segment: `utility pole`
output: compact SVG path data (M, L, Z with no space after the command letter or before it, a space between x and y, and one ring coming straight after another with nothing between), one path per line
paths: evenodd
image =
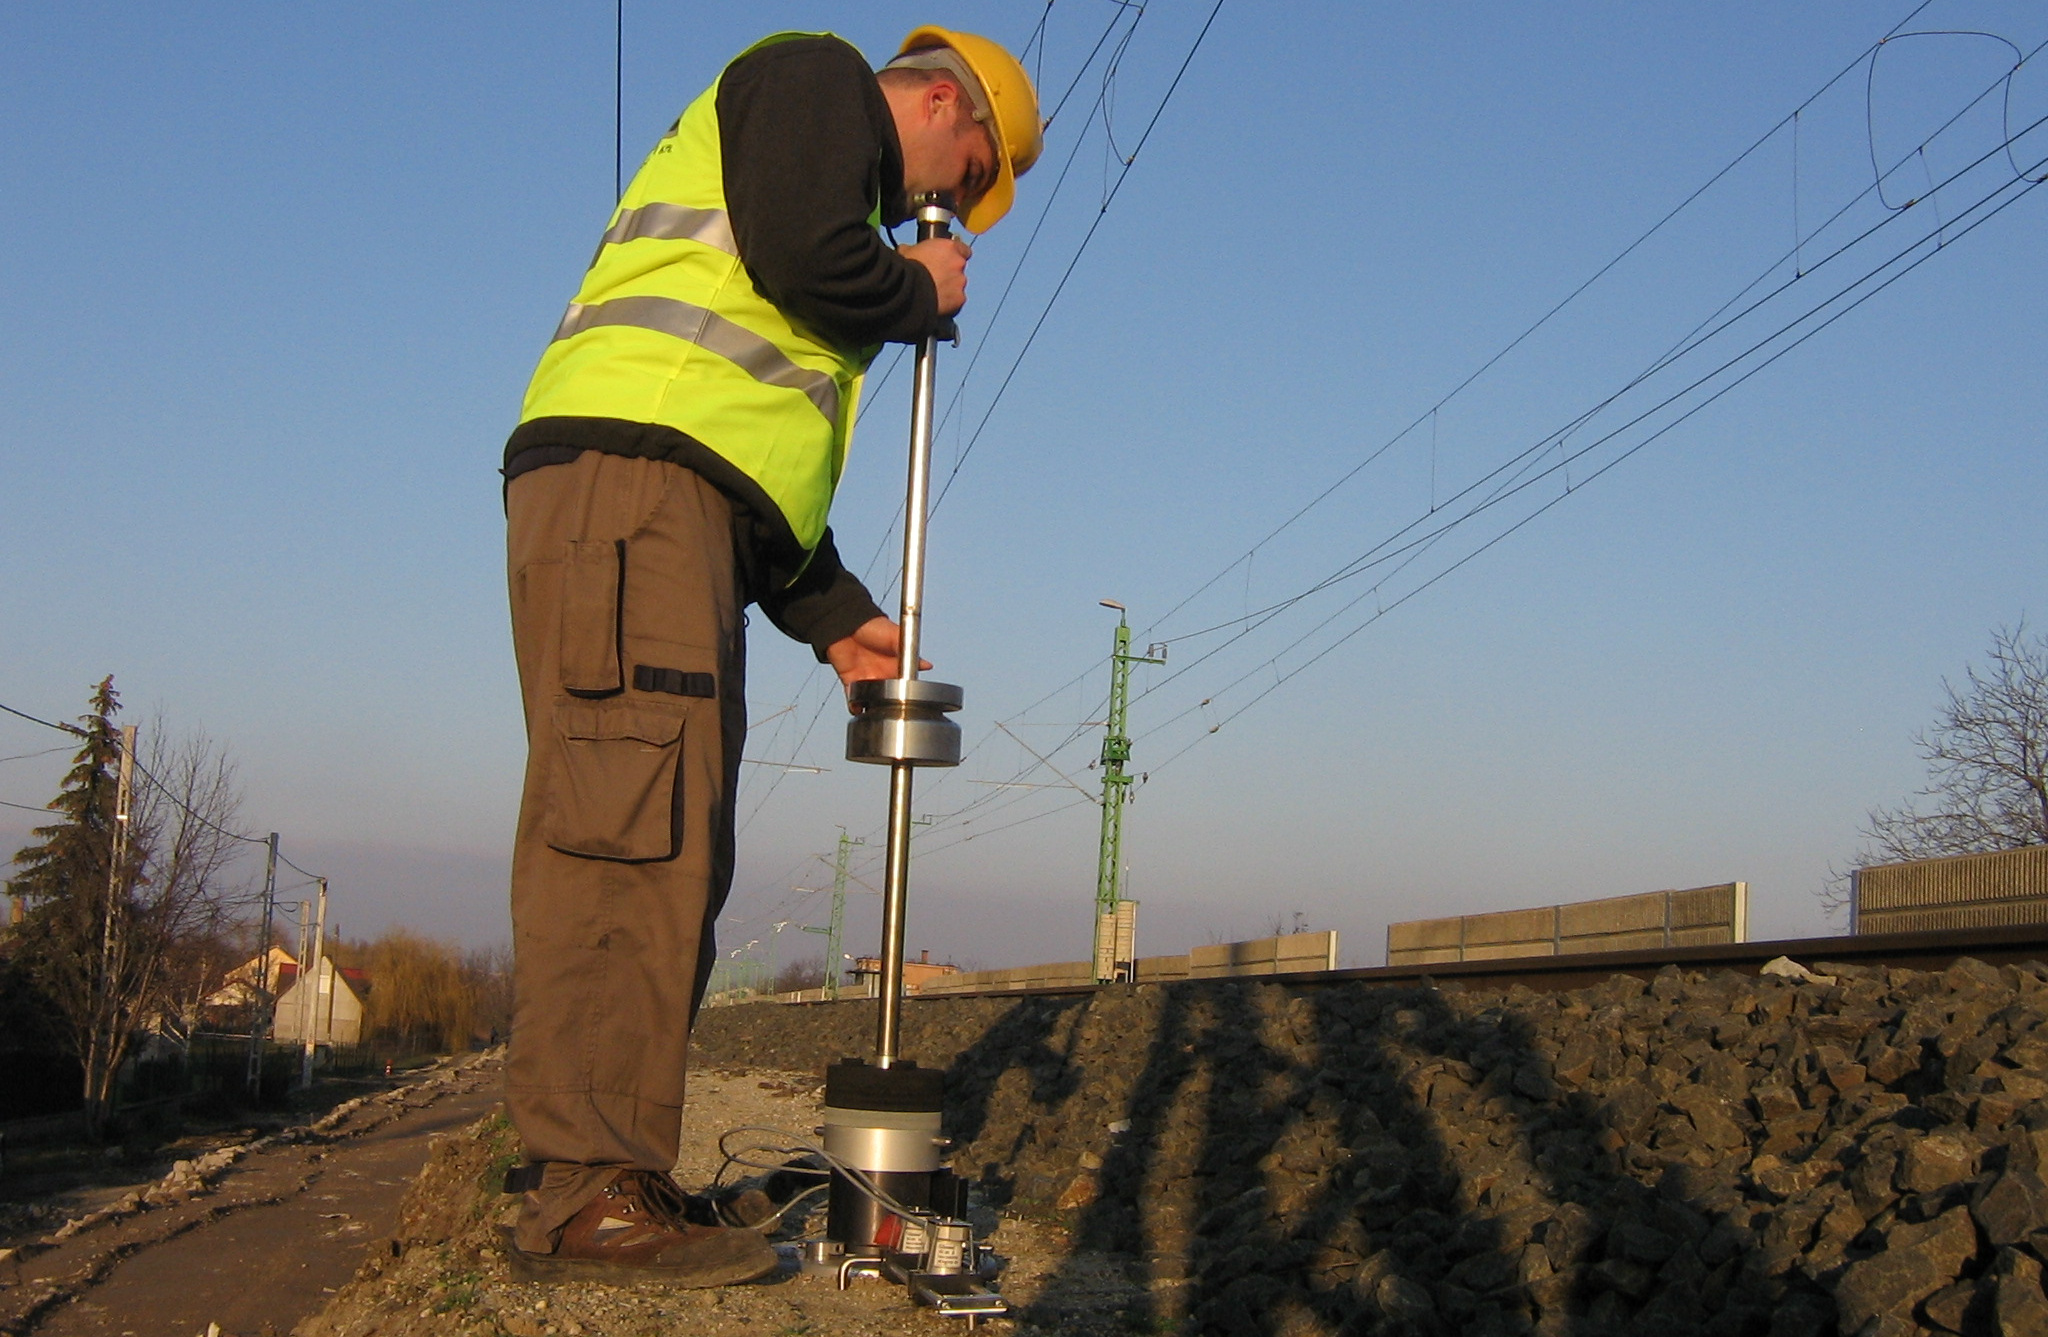
M270 1022L270 990L269 959L274 922L276 870L278 857L279 833L271 832L267 841L266 869L256 964L255 994L253 999L245 1087L251 1097L259 1097L262 1060Z
M1095 911L1094 971L1097 982L1112 982L1130 966L1129 945L1132 928L1127 926L1122 895L1121 849L1123 813L1133 778L1124 769L1131 756L1131 740L1127 733L1128 690L1131 664L1164 664L1165 645L1151 645L1146 656L1130 654L1130 633L1123 604L1102 599L1101 604L1120 613L1111 660L1112 675L1105 735L1102 747L1102 818Z
M326 878L318 878L317 909L314 918L311 950L301 954L300 987L306 991L304 1011L305 1019L300 1077L300 1086L308 1088L312 1085L319 1017L319 1000L323 985L324 945L328 885ZM330 999L332 986L328 985Z
M122 726L117 745L119 756L115 809L109 835L107 884L102 912L102 933L92 995L92 1020L86 1065L87 1075L97 1091L99 1076L98 1060L104 1044L112 1042L119 1017L115 939L116 904L121 895L127 858L136 730L135 726ZM108 1074L107 1089L92 1098L98 1120L110 1113L113 1103L113 1074Z
M866 844L863 838L852 838L841 826L836 853L830 915L827 927L803 926L804 932L821 933L826 936L824 990L828 999L837 1001L843 956L843 939L845 892L851 848Z
M111 832L108 884L103 916L100 961L101 1007L111 1014L114 992L114 926L116 905L120 895L129 846L134 763L138 730L136 726L123 726L120 731L118 776L113 828Z

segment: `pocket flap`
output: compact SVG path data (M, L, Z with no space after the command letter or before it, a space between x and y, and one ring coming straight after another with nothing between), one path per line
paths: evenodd
M560 648L562 688L579 696L611 696L623 690L620 663L621 600L626 552L624 540L610 541L572 541L568 545L561 604Z
M676 742L683 729L682 715L617 705L589 705L561 703L555 707L556 724L561 734L571 741L634 740L656 747L666 747Z
M617 703L567 702L556 703L542 835L549 847L576 857L636 862L675 858L681 845L680 765L686 712Z

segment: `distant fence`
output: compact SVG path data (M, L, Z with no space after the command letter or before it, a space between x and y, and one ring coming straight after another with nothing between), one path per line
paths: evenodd
M71 1139L82 1135L85 1128L83 1111L75 1110L69 1112L12 1120L0 1121L0 1148L12 1148L43 1142Z
M1134 964L1134 983L1162 983L1180 980L1268 975L1337 969L1338 931L1330 930L1195 947L1188 954L1139 958ZM1095 982L1094 965L1087 960L935 975L905 992L918 997L951 996L1045 988L1089 986ZM823 987L776 994L741 989L705 996L705 1007L769 1001L792 1004L828 1001ZM855 984L840 987L839 1000L875 997L872 975Z
M2048 923L2048 844L1998 852L1873 866L1856 870L1852 876L1851 933L1873 934Z
M833 995L825 988L820 986L796 991L739 998L729 1001L773 1001L785 1003L802 1003L832 1001ZM876 980L874 976L865 976L856 983L841 984L836 996L840 1000L871 998L876 994ZM707 999L707 1006L714 1000Z
M239 1105L247 1091L248 1037L210 1032L193 1035L183 1047L157 1050L124 1063L116 1079L111 1112L123 1118L154 1109L177 1107L191 1099L223 1092ZM14 1106L56 1105L49 1113L0 1120L0 1145L18 1146L36 1142L67 1139L83 1133L85 1116L77 1107L82 1079L74 1061L36 1063L47 1056L11 1054L0 1057L0 1065L13 1083ZM380 1075L387 1061L406 1061L402 1056L358 1046L333 1047L322 1045L317 1052L316 1071L320 1077L359 1077ZM263 1051L260 1079L261 1100L273 1103L283 1101L299 1081L301 1046L268 1044Z
M1387 931L1387 965L1396 966L1731 943L1747 941L1747 883L1737 882L1693 889L1672 890L1518 910L1391 924Z
M1188 979L1262 975L1336 969L1338 934L1334 930L1196 947L1185 955L1138 958L1134 975L1136 983L1157 983ZM1095 977L1092 962L1079 961L960 973L928 980L918 988L918 996L942 996L1093 984ZM782 995L782 1001L809 1001L817 991L804 991L804 996Z
M222 1093L237 1097L246 1090L248 1067L248 1036L206 1031L193 1035L183 1052L166 1054L132 1066L124 1084L124 1099L160 1099L171 1096ZM316 1045L315 1074L323 1078L360 1078L381 1076L386 1066L411 1067L419 1056L408 1049L385 1046ZM263 1048L260 1072L260 1096L265 1101L282 1100L298 1083L302 1060L302 1044L269 1042Z

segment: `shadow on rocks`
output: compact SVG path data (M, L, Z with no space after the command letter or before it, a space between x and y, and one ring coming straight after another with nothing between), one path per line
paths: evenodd
M947 1070L944 1133L958 1147L978 1143L993 1126L1007 1131L1006 1146L984 1149L974 1165L955 1160L956 1171L973 1180L982 1202L990 1208L1005 1209L1018 1195L1020 1184L1010 1168L1031 1161L1028 1153L1040 1129L1032 1111L1043 1110L1058 1118L1085 1082L1074 1055L1076 1025L1089 1008L1090 998L1066 996L1021 999L953 1058ZM1044 1185L1030 1184L1025 1188L1043 1194Z
M1660 972L1570 993L1206 982L1021 1003L954 1071L974 1093L955 1133L984 1182L1023 1210L1066 1217L1075 1254L1024 1316L1044 1328L1218 1333L1514 1336L1907 1337L1916 1333L2048 1333L2040 1266L2048 1245L2048 1080L2043 972L1967 965L1936 976L1842 968L1830 984ZM1122 1259L1130 1284L1113 1313L1101 1312L1100 1258Z

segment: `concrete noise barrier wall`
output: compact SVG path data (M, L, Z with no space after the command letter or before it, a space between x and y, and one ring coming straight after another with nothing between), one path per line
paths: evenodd
M2048 844L1996 852L1874 866L1857 870L1852 877L1852 933L1873 934L2048 923Z
M1087 960L990 970L965 972L939 977L923 982L917 990L918 996L954 995L983 992L1084 985L1094 982L1093 966Z
M1277 936L1242 942L1208 945L1192 949L1188 955L1188 975L1193 978L1282 974L1336 969L1337 933L1333 930Z
M1664 891L1510 911L1390 924L1387 933L1387 965L1394 966L1649 949L1742 942L1747 940L1747 883L1735 882L1699 888Z

